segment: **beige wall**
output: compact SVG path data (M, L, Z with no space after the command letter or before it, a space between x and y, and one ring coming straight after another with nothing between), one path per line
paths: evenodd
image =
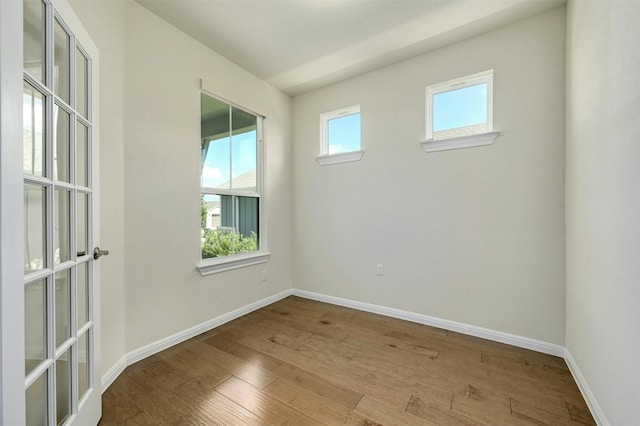
M566 221L567 225L567 317L566 346L590 387L609 425L638 425L640 393L640 370L637 359L640 351L640 82L638 78L640 74L640 2L621 2L570 1L568 6L567 121Z
M293 98L294 284L296 288L391 307L497 330L560 345L564 344L565 272L564 203L564 118L565 8L559 8L513 25L353 79ZM494 125L501 133L492 146L425 154L419 143L424 137L424 86L494 68ZM319 152L318 114L356 104L361 104L364 157L358 162L319 167L315 159ZM385 264L385 276L375 276L377 263Z
M103 374L116 363L125 353L125 339L127 326L125 320L125 254L124 245L125 237L124 214L125 210L124 199L125 184L124 161L124 72L125 2L120 1L108 2L97 1L93 2L75 0L70 3L99 50L100 58L100 139L101 143L100 150L101 210L101 238L98 244L103 248L111 250L109 256L101 258L101 365Z
M125 170L127 182L125 193L126 250L128 259L126 266L127 348L132 350L291 287L290 245L290 99L253 76L198 43L135 3L127 6L125 64ZM274 254L268 264L249 267L202 278L194 267L199 256L200 218L199 175L200 171L200 77L269 110L269 115L265 124L267 228L269 233L269 248ZM268 270L268 282L261 282L261 270Z
M291 276L291 224L290 98L206 48L135 3L128 1L74 2L74 7L101 51L101 112L102 140L101 175L104 189L102 203L102 245L112 250L102 264L103 374L128 352L292 287ZM203 277L195 269L199 256L200 81L201 77L269 111L265 126L266 164L266 214L271 261L265 264ZM268 281L261 281L261 270L268 270Z

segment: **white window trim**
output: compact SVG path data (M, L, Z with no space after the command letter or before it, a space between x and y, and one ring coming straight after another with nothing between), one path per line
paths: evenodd
M201 91L234 106L256 115L266 118L268 117L268 109L254 102L252 98L245 97L211 81L200 79L200 87Z
M360 161L364 154L364 151L354 151L334 154L328 155L323 155L316 157L317 161L320 165L328 165L347 162Z
M426 140L421 143L426 152L440 151L444 150L465 148L492 144L499 133L494 131L493 126L493 69L428 86L425 89L425 130ZM433 97L437 94L476 85L487 83L487 131L483 133L462 136L450 138L434 139L433 130Z
M486 133L483 133L439 140L430 140L421 142L422 147L424 148L425 152L432 152L465 148L488 145L492 144L499 133L497 132L490 132Z
M220 257L203 260L196 266L199 272L203 277L208 275L259 264L265 263L270 259L271 253L266 251L258 251L256 252Z
M196 267L202 277L213 274L264 263L270 259L271 254L268 250L267 233L265 229L266 221L266 205L264 193L265 184L264 167L264 124L266 120L266 109L253 105L250 109L228 100L234 97L225 91L226 96L221 96L212 91L212 85L206 85L204 80L201 80L201 92L197 95L200 100L200 94L203 93L221 100L234 107L258 116L257 137L257 154L258 158L256 174L257 180L257 193L215 189L216 194L223 193L228 195L245 196L256 196L258 200L258 207L259 211L258 226L260 231L259 238L259 250L249 253L234 254L227 256L202 259L202 252L200 244L197 249L200 260ZM200 194L209 193L209 188L200 186Z
M352 106L324 113L320 115L320 155L316 159L320 165L326 165L357 161L362 159L364 152L362 149L358 150L333 154L329 154L328 127L328 122L333 119L361 113L361 108L359 104Z

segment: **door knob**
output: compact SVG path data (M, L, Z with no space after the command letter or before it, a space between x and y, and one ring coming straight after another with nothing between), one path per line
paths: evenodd
M102 250L98 247L95 247L93 254L94 259L98 260L101 256L110 254L109 253L109 250Z

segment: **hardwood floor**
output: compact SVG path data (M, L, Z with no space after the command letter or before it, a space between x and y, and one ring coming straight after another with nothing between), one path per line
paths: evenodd
M591 425L595 423L564 361L560 358L431 327L295 297L289 297L180 344L128 367L103 395L103 416L100 425L242 425L247 424L340 425Z

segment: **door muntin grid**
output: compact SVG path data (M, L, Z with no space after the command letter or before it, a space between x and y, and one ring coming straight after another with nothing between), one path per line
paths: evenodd
M25 228L25 388L27 425L61 425L78 412L87 393L95 384L92 367L94 360L93 346L92 277L92 257L88 254L92 245L92 218L93 196L91 177L92 126L91 119L91 59L49 1L23 0L24 24L23 161L25 196L24 200Z

